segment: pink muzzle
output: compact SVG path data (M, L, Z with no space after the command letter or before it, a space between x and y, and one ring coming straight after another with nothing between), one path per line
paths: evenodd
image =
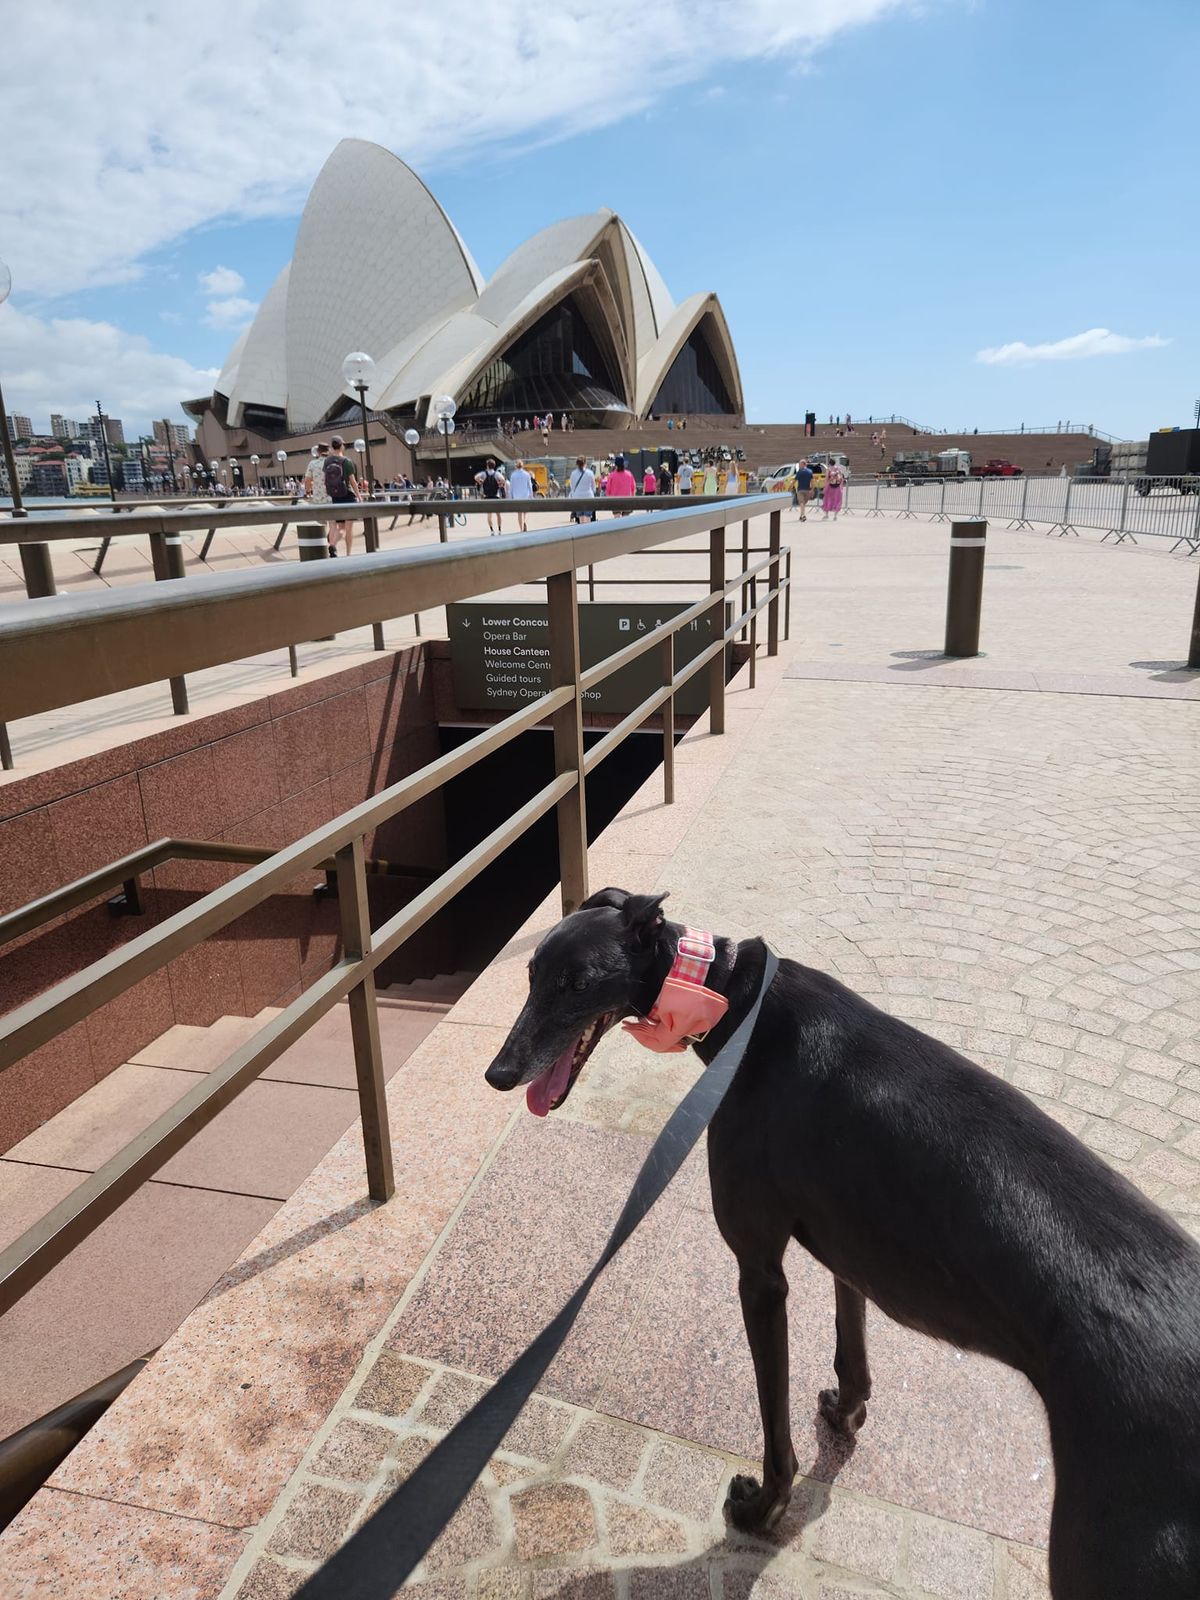
M653 1051L678 1054L700 1040L723 1018L729 1008L727 1000L704 985L716 953L712 935L708 931L685 928L679 942L677 954L659 995L648 1016L635 1022L625 1021L622 1026L640 1043Z

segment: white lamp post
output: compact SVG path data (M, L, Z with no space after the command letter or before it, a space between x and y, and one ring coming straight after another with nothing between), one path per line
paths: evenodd
M414 474L417 469L415 451L420 442L420 433L414 428L408 428L403 435L405 444L409 447L411 464Z
M258 470L260 458L257 454L251 454L250 458L250 462L254 470L254 487L256 494L259 486L259 472Z
M220 465L219 460L213 459L209 463L211 491L215 496L218 492L218 488L219 480L218 476Z
M354 441L354 448L365 461L360 461L360 473L365 468L369 497L374 478L369 446L369 420L366 399L367 391L375 370L375 362L367 352L358 351L351 353L344 358L342 369L344 379L357 393L359 403L364 439Z
M455 430L454 417L458 406L452 395L444 394L433 402L432 411L436 420L437 431L443 435L445 448L446 474L448 493L451 487L450 448L449 437Z

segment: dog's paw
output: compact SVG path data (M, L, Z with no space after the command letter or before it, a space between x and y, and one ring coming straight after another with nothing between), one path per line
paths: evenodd
M848 1437L854 1437L866 1420L867 1409L865 1401L849 1409L842 1406L839 1389L835 1387L820 1391L818 1398L818 1408L821 1415L833 1430Z
M789 1503L791 1489L768 1492L755 1478L738 1474L732 1479L724 1506L725 1519L741 1531L763 1534L769 1531L778 1523Z

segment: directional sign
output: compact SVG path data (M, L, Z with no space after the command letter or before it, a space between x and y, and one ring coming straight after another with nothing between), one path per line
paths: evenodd
M550 690L549 614L546 604L468 603L447 606L455 700L460 709L514 709ZM579 607L580 652L583 668L594 665L688 608L688 604L593 602ZM662 685L660 651L655 647L584 695L585 710L621 714L631 711ZM675 671L692 661L716 637L712 613L690 622L675 635ZM702 669L676 695L676 709L682 715L698 715L707 708L707 675Z

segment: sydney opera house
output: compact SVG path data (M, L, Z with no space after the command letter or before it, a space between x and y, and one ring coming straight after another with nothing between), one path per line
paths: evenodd
M699 292L676 304L656 267L623 219L607 209L553 223L522 244L486 282L463 239L419 177L397 157L377 145L348 138L336 147L313 184L299 224L294 252L225 362L211 396L188 402L206 448L219 454L255 449L340 424L354 428L358 407L341 369L347 353L366 350L376 361L367 400L372 411L399 425L428 428L431 400L447 393L457 400L459 427L565 411L577 427L627 428L650 416L710 414L741 418L744 408L736 354L717 295Z

